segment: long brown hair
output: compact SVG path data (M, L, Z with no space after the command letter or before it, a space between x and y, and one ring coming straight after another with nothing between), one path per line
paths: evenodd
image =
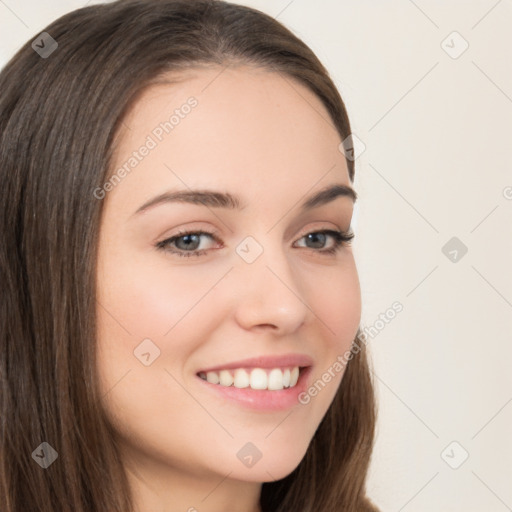
M96 365L96 261L99 229L103 202L94 197L92 192L107 181L117 134L123 119L142 91L165 73L194 65L244 63L276 71L305 85L322 100L342 141L352 132L343 101L323 65L303 42L273 18L256 10L218 0L120 0L114 3L81 8L60 18L44 29L59 45L51 54L44 57L28 41L0 72L0 175L2 190L0 202L0 286L0 511L5 512L131 512L133 508L127 478L119 457L115 434L102 409ZM299 466L282 481L263 483L261 502L263 512L364 511L376 510L365 496L365 480L372 450L375 421L375 403L364 343L348 364L340 388ZM36 458L51 457L50 445L59 458L44 470ZM347 159L350 181L354 180L354 161ZM38 47L52 48L49 38Z

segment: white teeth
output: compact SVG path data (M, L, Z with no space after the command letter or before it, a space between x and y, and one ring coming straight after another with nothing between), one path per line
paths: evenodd
M207 372L206 376L206 380L209 382L213 384L218 384L219 382L219 375L215 372Z
M244 388L249 387L250 384L249 375L244 369L238 369L235 371L234 378L234 386L238 388Z
M289 368L286 368L283 373L283 387L289 387L290 385L290 372Z
M222 370L220 373L220 385L225 386L230 386L232 385L234 380L233 377L230 372L226 370Z
M266 372L263 369L257 368L251 371L250 378L250 387L253 389L267 389L268 381Z
M284 385L284 383L283 372L279 369L272 369L268 377L268 389L271 390L278 390L283 389Z
M291 370L290 375L290 387L291 387L295 386L298 380L299 374L299 368L297 367L295 367Z
M249 387L256 390L281 390L285 388L294 387L297 383L299 376L299 366L281 369L277 368L267 370L260 368L255 368L249 371L242 368L234 370L221 370L220 372L210 371L206 373L202 372L198 376L212 384L216 384L227 387L232 386L239 388L245 388Z

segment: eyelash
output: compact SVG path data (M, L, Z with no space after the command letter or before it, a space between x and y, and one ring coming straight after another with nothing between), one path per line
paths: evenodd
M183 237L190 235L205 235L211 238L217 242L219 241L215 234L209 232L198 230L200 231L190 231L180 232L172 237L161 241L155 244L158 250L175 254L181 257L201 256L209 251L207 249L190 251L176 250L170 249L168 245ZM318 231L313 231L305 234L298 240L301 240L311 234L323 234L331 236L334 240L334 245L330 248L317 250L313 248L309 248L316 252L326 255L333 255L339 251L344 246L349 246L351 241L355 235L352 231L346 232L334 230L320 230Z

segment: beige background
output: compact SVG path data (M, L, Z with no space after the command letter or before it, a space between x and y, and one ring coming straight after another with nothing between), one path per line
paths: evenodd
M510 0L442 1L253 0L240 2L259 8L282 21L307 42L328 67L345 100L354 132L366 147L357 160L356 189L360 197L354 222L357 235L354 244L363 293L362 326L375 327L369 344L373 362L380 412L377 438L369 482L369 493L383 511L501 512L512 509L512 380L510 370L512 359L512 159L510 152L512 129L512 5ZM53 19L86 3L76 0L0 0L1 66L27 40L32 39ZM398 300L404 307L388 324L377 321ZM441 250L454 236L469 249L464 256L456 246Z

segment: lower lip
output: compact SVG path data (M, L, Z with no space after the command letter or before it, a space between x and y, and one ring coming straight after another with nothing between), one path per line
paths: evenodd
M237 388L233 386L228 387L210 383L198 376L197 377L205 387L224 399L232 400L242 406L252 409L263 411L275 411L288 409L300 403L298 397L302 393L307 389L308 385L309 376L311 372L311 367L306 367L301 369L297 383L294 387L278 390L255 390L249 387L245 388Z

